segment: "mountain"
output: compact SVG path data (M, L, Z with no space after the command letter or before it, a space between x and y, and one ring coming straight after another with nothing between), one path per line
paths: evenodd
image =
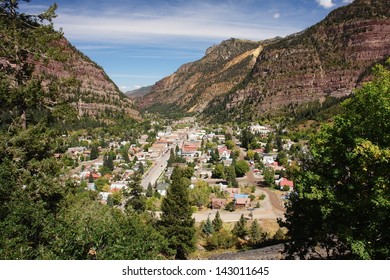
M141 88L129 91L128 90L125 94L128 98L133 99L135 99L139 97L142 97L150 93L152 86L147 86L145 87L141 87Z
M202 112L211 120L225 121L232 119L249 119L282 110L293 110L299 106L315 101L323 102L328 97L343 97L349 95L369 74L371 67L376 63L381 62L390 55L390 11L387 0L356 0L351 4L334 10L321 22L299 33L286 37L260 42L252 42L233 39L226 41L206 52L206 56L199 61L182 66L177 72L155 84L150 93L140 102L142 110L153 109L154 104L161 103L160 107L180 108L184 111L195 111ZM202 65L207 65L207 71L203 71ZM214 49L216 54L210 59Z
M233 39L229 39L218 45L210 47L206 52L204 57L197 61L183 65L173 74L159 81L152 87L151 92L138 101L138 106L142 109L154 110L153 107L157 110L165 110L165 107L174 106L175 110L180 109L191 112L194 111L202 111L213 98L230 90L244 79L253 67L259 54L263 47L259 42L254 42L246 40Z
M54 31L51 24L45 24L46 16L54 14L55 7L51 8L45 13L38 16L26 15L17 11L17 2L10 4L1 5L0 28L0 81L9 87L9 92L23 91L23 87L27 87L33 81L39 81L44 93L43 101L46 107L55 104L66 104L71 106L79 117L86 116L102 119L114 118L119 114L140 120L140 114L135 108L133 101L127 98L109 78L103 69L70 44L61 32ZM13 103L5 97L8 101L21 109L21 104ZM29 99L21 93L18 98Z

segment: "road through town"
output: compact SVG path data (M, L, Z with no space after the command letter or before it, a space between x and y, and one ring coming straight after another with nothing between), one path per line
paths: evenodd
M154 165L148 170L146 174L143 178L141 184L141 186L145 189L147 189L149 183L154 184L167 166L168 161L170 156L170 153L168 149L161 157L155 161Z

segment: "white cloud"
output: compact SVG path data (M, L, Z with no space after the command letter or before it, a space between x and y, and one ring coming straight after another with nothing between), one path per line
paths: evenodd
M119 85L119 89L123 92L124 92L128 91L128 87L124 85L120 86Z
M136 85L135 84L134 89L140 89L141 87L142 86Z
M349 4L355 1L353 0L343 0L343 3L348 3Z
M108 10L91 13L76 13L62 12L55 21L55 25L63 29L67 38L81 42L99 42L103 43L110 42L140 44L158 42L159 45L178 45L185 41L190 45L194 46L193 41L223 40L231 37L256 40L271 38L277 36L284 36L301 30L289 25L277 25L270 19L280 17L280 13L276 10L268 20L259 15L248 16L244 11L222 4L215 6L204 3L199 4L190 1L187 7L176 7L165 10L154 10L136 11L130 14L119 11Z
M328 9L334 7L335 5L332 0L316 0L317 3L321 6Z

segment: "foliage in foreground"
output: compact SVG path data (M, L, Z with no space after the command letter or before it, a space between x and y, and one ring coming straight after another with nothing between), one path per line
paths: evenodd
M288 228L288 233L292 240L288 249L290 257L306 258L308 253L316 253L316 246L320 245L327 252L322 256L330 258L379 259L390 259L390 179L389 175L390 165L390 71L379 65L374 68L375 79L371 82L367 83L360 89L356 91L355 96L343 103L345 113L335 118L333 126L326 125L316 137L311 141L311 159L307 161L303 167L303 171L296 179L296 194L291 196L290 202L287 206L286 222L281 224ZM390 66L389 58L386 66Z

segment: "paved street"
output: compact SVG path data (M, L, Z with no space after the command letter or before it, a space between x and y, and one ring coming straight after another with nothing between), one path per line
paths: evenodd
M169 150L161 156L148 171L145 175L142 180L141 185L145 190L150 182L154 186L154 184L167 166L167 162L170 156L170 154Z

